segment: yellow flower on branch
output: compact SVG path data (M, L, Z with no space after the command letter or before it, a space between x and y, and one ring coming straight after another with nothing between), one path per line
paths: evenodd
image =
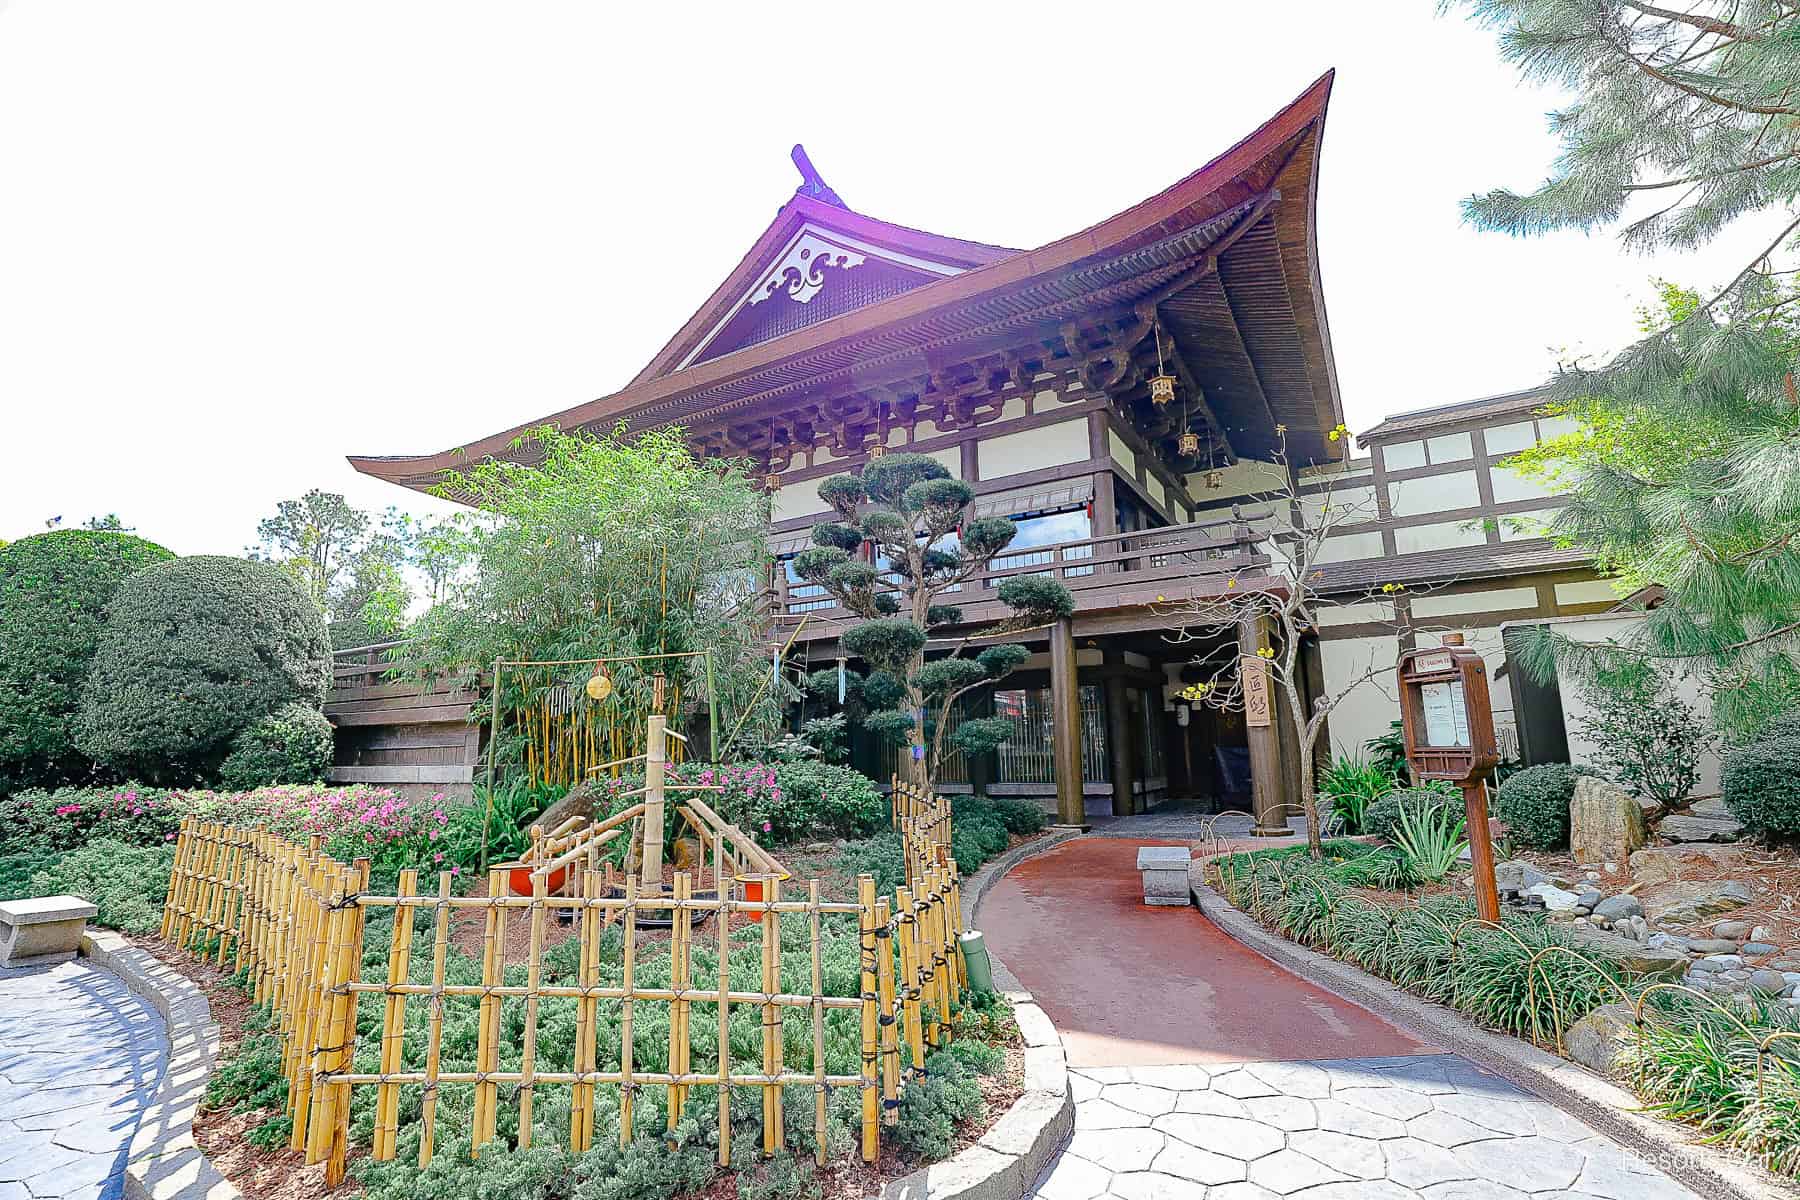
M1275 656L1275 651L1270 647L1261 647L1256 652L1258 657L1267 660L1272 660Z

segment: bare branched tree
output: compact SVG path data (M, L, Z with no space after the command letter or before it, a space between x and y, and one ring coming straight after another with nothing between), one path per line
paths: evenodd
M1160 606L1171 624L1170 642L1200 647L1193 660L1204 678L1183 690L1183 699L1220 710L1244 710L1246 698L1245 671L1261 671L1269 683L1270 716L1299 749L1301 765L1301 808L1307 821L1308 845L1316 855L1322 846L1313 761L1332 710L1367 684L1398 705L1392 684L1395 662L1375 660L1306 701L1303 639L1316 631L1326 610L1366 606L1357 623L1386 625L1398 636L1421 628L1411 620L1411 599L1447 586L1442 580L1423 585L1385 582L1346 587L1341 569L1336 583L1327 547L1332 534L1344 526L1372 520L1377 516L1374 500L1340 496L1333 475L1306 481L1319 487L1306 492L1287 455L1284 426L1275 427L1281 438L1275 458L1286 483L1263 498L1293 517L1271 533L1271 573L1228 576L1218 593ZM1267 644L1241 649L1238 632L1246 626L1268 629ZM1348 435L1341 425L1329 435L1334 442Z

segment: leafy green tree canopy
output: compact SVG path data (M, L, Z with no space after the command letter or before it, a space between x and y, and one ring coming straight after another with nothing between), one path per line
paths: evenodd
M0 795L27 786L49 787L81 781L93 766L71 743L70 725L80 703L80 693L103 626L106 605L127 579L139 569L174 557L167 549L127 533L62 529L26 537L0 549Z
M1546 633L1528 646L1526 668L1545 675L1559 655L1593 673L1638 657L1708 674L1716 718L1728 731L1745 732L1800 698L1800 398L1796 396L1792 238L1800 226L1800 8L1777 0L1696 0L1676 7L1643 0L1465 0L1456 4L1499 32L1502 55L1529 77L1569 88L1576 98L1550 120L1563 145L1547 181L1530 193L1498 189L1467 200L1464 214L1477 226L1520 235L1615 226L1627 250L1698 248L1739 219L1768 220L1776 235L1729 283L1706 298L1669 288L1646 336L1602 366L1569 364L1553 383L1551 402L1585 422L1591 431L1578 444L1552 448L1538 458L1568 485L1571 501L1552 525L1552 535L1591 551L1629 583L1660 583L1664 597L1627 643L1584 647Z
M111 601L83 691L75 729L76 747L113 770L151 783L172 784L211 780L237 733L285 704L298 701L316 710L323 704L330 677L329 644L321 614L289 574L271 564L226 557L199 556L158 563L139 571Z
M405 656L414 670L468 672L497 659L555 661L712 650L718 706L728 730L746 713L741 734L754 739L778 725L783 695L770 697L769 609L766 602L768 501L742 460L696 460L677 427L630 433L622 424L607 433L535 428L517 440L534 464L486 460L447 474L436 493L471 505L482 514L458 531L454 555L467 555L468 571L450 570L445 599L416 624ZM621 690L645 685L649 673L660 668L688 702L706 699L704 660L691 658L620 669L614 681Z

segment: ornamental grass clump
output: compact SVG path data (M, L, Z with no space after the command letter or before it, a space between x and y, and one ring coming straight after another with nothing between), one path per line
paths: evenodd
M1696 1126L1713 1142L1739 1149L1775 1173L1800 1177L1800 1017L1784 1006L1753 1002L1731 1011L1694 996L1662 990L1645 998L1646 1020L1638 1035L1624 1039L1619 1071L1645 1101L1649 1112Z
M1397 788L1396 775L1382 764L1365 760L1359 755L1339 755L1319 774L1318 795L1324 801L1342 833L1354 835L1363 832L1368 807Z
M1232 903L1285 936L1385 978L1423 997L1455 1008L1480 1023L1548 1046L1559 1046L1566 1029L1597 1006L1622 997L1623 975L1614 965L1588 957L1575 937L1563 928L1523 914L1505 914L1499 927L1479 921L1473 900L1459 895L1432 896L1413 904L1384 904L1353 893L1339 872L1356 857L1316 860L1288 851L1226 856L1216 866L1223 891Z

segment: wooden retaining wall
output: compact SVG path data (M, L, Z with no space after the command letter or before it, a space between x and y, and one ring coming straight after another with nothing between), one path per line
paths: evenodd
M386 653L396 642L336 651L333 657L333 686L323 710L336 729L331 782L383 785L402 792L444 793L454 799L469 798L482 750L484 729L470 720L478 694L441 680L428 684L385 680L390 668Z

